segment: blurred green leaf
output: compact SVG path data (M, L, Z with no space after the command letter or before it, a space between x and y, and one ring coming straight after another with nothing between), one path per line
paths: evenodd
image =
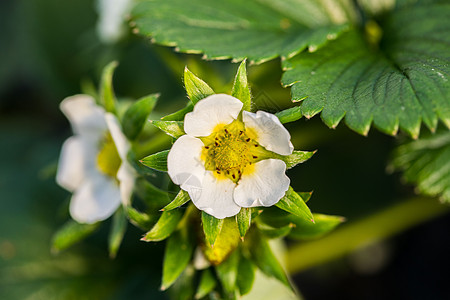
M168 115L161 118L161 120L166 121L183 121L186 114L192 111L194 106L192 102L189 102L186 106L186 107L174 113Z
M144 237L140 240L147 242L152 241L160 241L165 239L170 236L177 226L183 216L183 210L179 209L175 209L177 210L164 211L161 216L157 222L150 231L146 233Z
M282 209L297 216L305 219L310 222L314 223L314 219L312 214L310 210L304 201L300 196L300 195L293 190L290 186L285 195L276 205L277 207Z
M131 223L136 226L143 230L147 231L151 229L154 224L154 220L153 216L148 215L148 214L141 212L130 206L129 205L126 209L127 215Z
M241 63L238 69L234 82L231 95L236 98L243 102L243 110L251 111L251 93L247 78L246 59L244 59Z
M160 189L156 187L151 183L144 178L141 177L136 180L135 185L135 189L136 193L139 197L146 205L150 211L160 210L161 208L165 206L169 203L170 199L167 192Z
M248 293L252 288L255 277L255 268L252 262L244 256L242 255L240 258L238 267L238 271L236 281L236 283L239 289L240 295L244 295Z
M170 136L177 138L181 136L186 134L184 131L184 125L182 121L164 121L152 120L151 123L152 124Z
M194 267L190 265L188 265L171 287L167 292L172 296L168 299L183 300L193 300L195 293L196 273Z
M113 219L108 241L109 254L111 258L115 258L119 249L126 231L127 226L128 222L123 208L119 207L113 216Z
M200 100L214 94L214 91L210 88L208 84L196 76L186 67L184 73L184 84L189 98L194 105Z
M188 3L181 0L156 0L151 1L143 1L136 6L132 14L140 33L151 37L154 42L168 46L176 46L181 52L196 53L204 53L204 58L213 59L233 58L239 61L247 57L252 62L260 63L281 55L288 57L292 56L309 46L318 47L326 43L329 38L340 34L347 26L333 24L342 23L353 17L350 1L340 1L329 8L321 1L288 1L239 1L227 0L219 1L193 0Z
M181 206L190 200L189 194L185 191L184 190L180 190L178 194L176 196L173 201L172 201L161 210L166 211L172 210Z
M109 112L115 113L116 110L115 105L116 98L115 98L113 86L113 77L114 71L118 65L117 61L113 61L104 67L101 80L100 91L100 104L103 105L106 111Z
M406 182L412 183L417 185L417 190L421 193L431 196L438 196L443 202L450 202L450 131L442 130L434 135L401 145L393 153L393 159L391 164L391 168L403 171L403 177Z
M236 216L236 220L241 238L243 239L245 235L250 227L252 218L252 213L251 208L245 208L243 207Z
M262 234L266 237L270 239L279 238L287 236L291 231L294 226L295 228L295 225L291 224L282 227L276 228L269 228L261 226L258 226Z
M240 259L240 255L239 251L234 251L229 257L220 264L215 267L217 275L221 283L226 294L226 299L231 298L231 299L235 298L237 288L236 283L238 272L238 268Z
M211 247L214 247L214 244L222 228L224 221L224 219L218 219L210 215L203 211L202 212L202 222L203 232L204 232L207 244Z
M276 115L282 124L296 121L300 119L303 115L300 106L294 106L296 107L289 108L276 113L275 115Z
M297 165L298 164L303 163L311 158L316 152L317 151L298 151L294 150L292 154L285 156L280 156L280 157L286 164L287 169L289 169Z
M195 244L191 235L192 234L192 230L186 227L174 232L169 238L166 246L163 264L163 272L161 290L165 290L170 287L185 269L191 259Z
M227 258L230 253L235 250L238 245L240 240L240 236L235 219L233 218L225 218L220 232L215 241L214 248L207 245L203 247L203 252L205 256L213 265L217 265Z
M140 160L141 163L146 166L155 170L167 172L167 158L169 151L170 150L165 150L148 156Z
M286 71L281 82L286 86L292 86L292 100L297 101L302 100L302 114L309 118L321 112L321 118L330 127L335 128L345 116L345 123L352 129L361 134L367 135L372 123L386 134L395 135L399 127L416 139L419 134L422 121L434 132L440 118L450 129L450 102L448 96L450 92L450 57L448 49L450 42L450 25L448 18L450 7L449 3L428 3L396 10L384 16L381 24L369 23L367 30L377 31L381 39L380 43L366 42L371 34L362 35L360 31L353 29L313 53L304 52L290 59L283 61L283 67Z
M313 192L312 191L310 192L298 192L299 195L304 201L306 204L310 199L311 197Z
M137 138L143 127L149 115L152 111L157 101L159 94L153 94L142 98L135 102L129 107L125 113L122 121L122 125L123 131L129 140L133 140Z
M52 240L52 252L58 252L66 249L76 243L82 240L93 233L99 226L100 222L92 224L81 224L73 220L69 220L53 235Z
M195 295L195 299L200 299L204 297L214 290L217 284L215 277L210 268L203 270L201 275L199 284Z
M252 262L264 273L269 276L274 277L287 286L290 287L290 284L285 272L277 259L273 253L266 239L262 236L258 230L251 230L248 235L248 238L246 242L250 253Z

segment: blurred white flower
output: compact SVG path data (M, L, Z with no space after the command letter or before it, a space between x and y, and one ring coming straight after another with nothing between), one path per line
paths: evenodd
M126 14L128 13L131 8L133 0L98 0L98 12L99 16L97 24L97 31L101 40L106 43L112 43L117 42L121 38L125 31L124 23Z
M73 219L81 223L94 223L105 219L112 215L122 202L125 206L129 204L135 179L135 171L127 161L127 154L130 148L130 144L122 132L118 120L113 114L105 112L103 108L97 105L92 97L85 95L76 95L65 99L61 103L60 108L71 123L74 135L66 140L62 147L56 179L57 183L64 188L73 193L70 204L70 213Z
M290 155L294 149L290 141L290 135L275 115L260 111L254 113L242 111L243 103L230 95L216 94L199 101L192 112L186 114L184 121L184 129L186 134L177 139L170 151L168 157L168 173L172 180L188 193L197 208L219 219L236 215L242 207L271 206L275 204L283 197L289 186L290 182L289 178L285 175L286 165L282 160L273 158L275 153L281 155Z

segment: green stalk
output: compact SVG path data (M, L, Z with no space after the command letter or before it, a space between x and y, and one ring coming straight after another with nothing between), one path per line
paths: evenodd
M418 197L407 200L367 217L367 218L344 225L322 239L300 243L289 248L286 257L288 273L295 274L307 269L341 257L355 250L390 237L422 223L435 218L449 211L450 207L440 203L435 199L422 197Z

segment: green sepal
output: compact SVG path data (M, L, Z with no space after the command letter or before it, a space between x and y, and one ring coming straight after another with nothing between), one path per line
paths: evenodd
M110 258L115 258L119 249L126 231L127 225L128 224L126 215L124 210L122 206L116 210L113 216L112 224L108 240L108 245Z
M183 216L183 210L179 209L175 209L177 210L164 211L161 216L157 222L150 231L146 233L144 237L140 240L147 242L152 241L160 241L165 239L173 233Z
M307 203L310 199L313 193L313 191L309 192L298 192L299 196L302 198L305 203Z
M203 270L200 279L196 294L195 295L195 299L200 299L204 297L214 290L217 284L217 282L214 275L210 268Z
M251 208L242 208L236 216L236 220L238 227L241 239L243 240L245 235L250 227L252 218L252 212Z
M314 219L312 214L310 210L302 198L290 186L284 197L280 199L280 200L276 205L277 207L304 219L308 220L314 224Z
M204 231L206 241L208 246L213 247L216 240L221 230L224 223L224 219L218 219L210 215L205 212L202 212L202 219L203 233Z
M154 211L159 210L170 202L170 199L167 192L160 189L155 186L144 178L140 177L135 182L135 190L136 194L146 205L149 211Z
M240 255L239 251L234 251L227 259L220 264L215 267L217 275L221 283L223 288L226 295L225 299L234 298L236 293L236 287L237 289L236 283L238 272L238 268L240 259Z
M187 106L180 110L168 115L161 118L161 120L166 121L183 121L186 114L192 111L194 106L195 105L191 102L190 101L187 105Z
M57 253L68 248L74 244L82 240L93 233L99 226L100 222L92 224L81 224L73 220L69 220L53 235L52 240L52 252Z
M183 272L189 263L191 259L195 244L192 235L192 229L185 227L180 230L174 232L169 238L166 245L164 258L163 265L163 274L162 279L161 290L165 290L171 286L175 281Z
M251 109L251 93L247 78L246 59L244 59L241 63L238 69L234 82L231 95L236 98L243 102L243 110L250 111Z
M140 160L141 163L146 166L153 169L160 171L167 172L167 158L169 151L170 150L165 150L148 156Z
M184 123L181 121L170 121L154 120L150 120L151 124L163 131L170 136L175 137L173 138L178 138L181 136L186 134L184 131Z
M196 76L185 66L184 77L184 84L189 98L194 105L200 100L205 98L211 95L215 94L211 87L202 80Z
M142 98L132 104L126 111L122 120L122 128L124 133L129 140L135 140L142 130L147 119L156 104L159 94L153 94Z
M190 263L182 273L167 291L167 293L171 296L167 299L186 300L192 300L195 294L196 274L196 270Z
M155 223L155 218L152 216L145 213L141 212L130 206L126 207L127 216L131 223L137 227L145 231L146 231L150 230Z
M281 158L286 164L287 169L289 169L297 165L298 164L303 163L311 158L317 151L293 151L293 153L289 155L285 156L280 156L280 160Z
M240 295L244 295L251 291L255 277L255 268L253 263L248 259L244 256L242 255L240 258L238 268L238 272L237 276L236 283L238 287Z
M283 124L296 121L302 118L303 115L302 114L301 107L299 106L294 106L296 107L289 108L276 113L275 112L275 117L276 115L282 124Z
M118 65L118 61L113 61L104 67L101 79L100 92L100 104L104 107L107 112L115 113L116 109L115 106L115 101L116 101L113 88L113 77L114 71Z
M258 230L251 230L248 235L248 249L250 253L252 262L266 275L275 278L287 286L292 288L287 277L285 272L277 259L273 253L267 241L261 234Z
M189 196L188 192L184 191L185 190L180 190L179 192L173 200L160 211L168 211L172 210L181 206L190 200L190 196Z
M287 225L282 227L276 228L271 228L263 226L259 226L259 228L262 234L266 237L270 239L281 238L287 236L295 226L293 223L291 223Z
M203 248L203 252L206 258L214 265L218 265L227 258L230 253L236 249L240 241L240 236L235 219L233 218L225 218L222 227L221 231L217 237L213 247L205 244Z

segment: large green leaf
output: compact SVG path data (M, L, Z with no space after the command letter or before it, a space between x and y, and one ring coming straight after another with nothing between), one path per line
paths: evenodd
M99 226L100 223L88 224L80 224L73 220L69 220L53 235L52 240L52 252L56 253L60 251L64 250L76 243L82 240L93 233Z
M450 202L450 131L445 131L430 137L411 142L398 147L394 153L394 158L391 166L404 172L403 178L408 182L416 184L419 192L431 196L439 196L443 201Z
M382 30L381 41L368 43L361 33L355 29L351 30L312 54L305 52L283 62L283 66L286 71L282 79L283 85L292 86L292 100L303 100L301 107L303 115L311 117L320 112L323 120L330 127L335 128L343 118L349 127L361 134L367 134L372 123L384 132L393 135L397 133L399 127L407 132L413 137L418 137L422 120L430 129L434 131L440 118L450 128L450 83L449 79L450 69L450 24L449 20L450 4L431 4L424 6L404 7L385 16L379 28L372 23L372 31Z
M349 0L343 0L333 5L325 6L322 1L310 0L300 1L268 0L251 0L247 1L233 0L216 1L212 0L146 0L139 3L132 13L133 19L140 33L151 36L153 41L168 46L176 46L179 51L190 53L204 53L205 57L213 59L233 58L237 60L241 60L247 57L251 62L262 62L280 56L292 56L309 46L315 48L324 44L329 39L338 35L346 26L341 24L354 17Z

